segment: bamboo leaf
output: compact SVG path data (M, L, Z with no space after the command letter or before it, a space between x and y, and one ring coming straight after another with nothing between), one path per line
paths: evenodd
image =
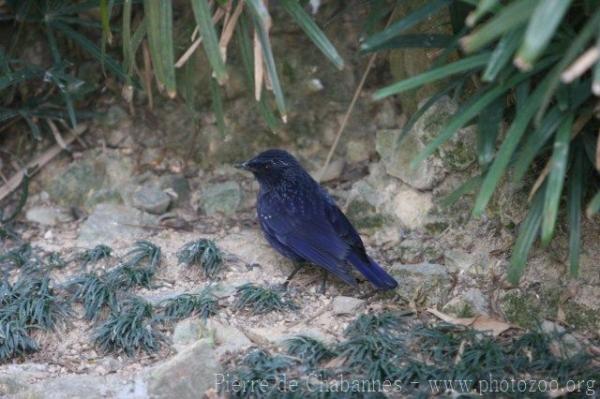
M455 39L454 36L439 34L431 34L428 33L424 34L410 34L398 35L380 45L372 47L367 51L370 52L388 49L403 48L443 48L445 49L452 44Z
M518 0L502 7L495 17L473 32L461 40L462 47L467 52L474 52L482 48L505 33L525 24L534 10L538 3L538 0Z
M280 0L280 3L283 7L292 17L295 21L304 31L307 35L325 56L339 69L343 69L344 62L334 46L312 19L304 10L297 0Z
M483 213L493 193L509 162L525 131L538 108L543 95L549 84L549 79L547 76L538 86L529 98L528 102L523 109L519 110L495 158L488 171L474 205L473 214L478 217Z
M277 71L273 55L269 37L269 31L271 24L271 18L265 6L261 0L247 0L247 4L252 12L253 21L261 44L268 75L270 79L272 86L276 104L284 124L287 120L287 114L283 92Z
M478 120L478 138L477 145L478 161L481 167L486 167L493 160L496 144L496 140L500 131L501 126L504 113L504 98L500 96L495 100L480 113Z
M466 20L467 26L472 27L486 14L497 10L501 6L499 0L481 0L478 4L476 4L477 8L469 14Z
M133 63L133 59L136 58L132 48L131 37L131 22L132 0L124 0L123 8L122 25L122 40L123 60L123 64L129 73L133 72L130 67Z
M391 95L398 94L444 78L455 74L479 68L486 64L490 58L490 53L484 53L465 58L460 60L418 75L395 83L378 90L373 95L374 100L380 100Z
M529 21L523 42L516 56L515 63L518 67L524 70L530 69L532 65L542 53L552 38L554 34L571 3L571 0L545 0L538 3Z
M486 82L490 82L495 80L500 71L502 71L510 61L512 56L516 50L521 40L523 33L523 29L515 29L502 36L502 37L496 46L493 52L489 62L482 76L482 80Z
M159 1L149 0L144 0L144 8L149 47L152 58L152 62L157 81L165 87L169 97L175 97L176 93L176 86L174 60L173 37L173 31L172 27L173 21L171 0L163 0Z
M404 31L409 29L430 16L440 11L440 10L451 2L450 0L433 0L425 2L425 5L398 21L393 23L382 31L370 37L359 47L362 52L374 51L371 49L382 45Z
M563 71L575 58L579 54L600 25L600 8L587 20L587 22L576 37L567 44L569 44L563 56L560 61L547 75L550 80L545 92L543 98L536 116L536 122L541 121L552 99L554 94L560 83L560 76Z
M546 187L542 225L541 237L542 245L547 245L553 236L560 198L563 187L568 157L569 143L574 116L570 113L562 122L555 136L553 154L550 163L550 170Z
M539 230L542 218L545 187L537 191L531 203L528 214L525 219L521 224L517 238L513 248L512 254L508 271L508 280L513 284L517 284L524 270L530 250L534 242Z
M573 158L573 165L569 173L567 200L567 206L569 230L569 265L570 273L573 277L578 275L580 254L581 238L581 217L585 183L587 174L585 169L583 160L585 155L582 150L581 141L577 140L575 144L575 150Z
M207 0L192 0L192 7L199 30L202 36L203 46L210 64L213 70L215 76L219 83L222 84L227 80L227 71L219 47L219 42L214 24L213 23L212 18Z

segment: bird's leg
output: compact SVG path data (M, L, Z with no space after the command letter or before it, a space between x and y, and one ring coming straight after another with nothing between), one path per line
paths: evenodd
M328 273L324 268L322 271L322 280L320 289L320 293L324 295L326 292L327 281Z
M295 266L294 270L292 272L287 278L283 284L283 288L286 290L289 284L289 283L296 274L303 268L304 264L305 263L297 263Z

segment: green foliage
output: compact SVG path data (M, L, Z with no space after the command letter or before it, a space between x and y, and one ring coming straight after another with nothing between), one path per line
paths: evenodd
M302 362L310 367L314 367L324 361L329 360L336 356L335 352L322 342L309 336L299 335L285 341L285 346L289 355L302 359Z
M597 100L591 93L598 87L596 70L600 70L600 61L586 63L584 53L597 45L600 9L585 2L512 0L507 2L486 1L461 3L461 7L470 7L470 14L457 12L458 2L429 0L420 8L367 38L361 46L361 51L378 51L382 49L407 47L406 31L421 21L447 9L453 19L453 36L430 70L378 90L373 96L378 99L451 77L452 83L426 103L408 123L408 130L420 115L444 94L459 87L464 89L464 103L433 140L413 161L412 168L418 168L420 162L435 152L461 128L475 122L479 116L477 152L482 175L461 186L448 202L454 202L459 195L478 189L473 212L474 216L481 216L507 172L511 172L512 181L516 183L524 178L528 170L538 174L538 180L532 190L537 192L530 208L530 215L520 230L511 262L509 276L511 282L516 283L522 275L530 249L539 235L543 245L548 245L554 234L562 203L566 201L569 232L569 260L571 273L577 274L579 261L581 220L586 187L597 193L600 188L595 157L599 123L591 114ZM508 120L509 128L502 137L499 149L495 145L502 116ZM458 42L466 54L458 60L450 60L444 55L453 50ZM427 32L423 32L420 47L428 48ZM593 199L588 206L589 215L598 211ZM473 76L480 79L473 85ZM411 39L411 47L417 42Z
M84 270L89 263L95 263L102 259L108 258L111 256L112 250L110 247L102 244L99 244L93 248L84 250L83 252L79 254L78 258L82 262L81 266Z
M200 266L208 278L213 279L221 269L223 262L223 256L221 252L213 241L208 239L201 239L196 241L188 242L177 252L178 262L187 266Z
M120 304L119 308L112 311L105 322L100 325L96 330L94 334L94 339L99 349L105 352L119 353L123 352L131 356L140 351L151 353L159 350L165 338L154 326L153 309L152 305L141 298L133 297Z
M116 308L118 291L120 287L117 281L110 277L114 276L107 274L100 276L92 272L79 277L72 282L78 287L74 295L74 299L82 302L85 310L85 318L89 320L94 320L99 316L102 309L107 308L113 309Z
M0 256L0 263L6 263L14 267L21 267L27 264L27 262L31 259L32 255L32 249L30 243L24 243L16 247L9 250L5 253Z
M234 306L237 310L246 309L255 314L263 314L275 311L283 311L296 309L298 307L290 300L284 300L281 296L279 292L267 287L263 287L250 283L248 283L238 287L237 286L236 299Z
M166 300L161 303L164 315L167 320L180 320L191 316L196 315L203 319L206 319L216 314L218 310L218 302L216 298L209 289L205 289L197 293L185 293Z
M161 261L161 249L148 241L136 241L135 248L126 254L121 264L109 272L109 280L116 281L118 286L125 289L137 286L149 288L152 280Z
M38 344L29 335L27 330L21 322L17 320L11 320L0 323L0 361L23 355L38 350Z

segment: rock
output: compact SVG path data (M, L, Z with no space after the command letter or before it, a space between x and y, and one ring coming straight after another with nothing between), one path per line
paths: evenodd
M165 191L173 197L172 202L175 206L179 206L185 203L189 200L190 196L190 185L187 179L183 175L168 174L160 177L158 184L160 189Z
M411 229L415 229L423 227L428 223L428 214L433 207L433 202L430 193L425 193L419 192L409 187L404 187L399 190L392 200L391 204L394 214L402 224Z
M184 351L187 346L196 342L201 339L213 339L218 346L217 352L222 353L226 351L234 352L251 346L252 342L248 339L244 333L234 326L212 319L204 320L189 318L177 323L174 330L173 337L173 344L178 352Z
M29 388L29 384L17 375L12 374L7 376L0 376L0 397L5 398L14 397L21 392L25 391Z
M582 347L581 343L571 334L566 333L566 329L562 326L554 322L547 320L543 320L541 324L541 331L555 338L551 342L550 349L554 355L560 358L568 358L581 353Z
M178 352L187 346L196 342L204 336L206 336L202 321L197 319L187 318L177 323L174 328L172 339L173 345Z
M55 202L66 207L73 207L83 206L86 200L95 192L101 189L105 180L106 174L106 168L104 163L94 158L77 161L72 163L67 167L65 171L57 171L53 179L50 183L46 190Z
M143 226L150 225L157 225L158 221L156 217L128 206L102 203L97 205L93 211L80 227L78 238L78 243L80 246L89 247L100 244L110 245L115 242L139 239L145 235L146 231Z
M238 208L242 198L241 187L236 181L228 181L227 182L221 183L210 184L203 188L201 194L202 208L207 215L212 216L219 214L223 214L227 216L232 215Z
M80 374L70 374L46 380L29 385L29 389L22 391L10 398L19 399L39 398L50 399L100 399L109 397L113 398L122 397L140 399L147 397L140 392L129 382L120 378L114 374L105 376L100 376Z
M376 140L376 148L381 157L388 174L398 178L416 189L429 190L437 186L444 178L449 171L461 170L476 160L475 147L475 129L471 127L461 129L433 155L419 164L417 168L412 169L410 164L416 155L420 153L440 132L445 126L450 117L456 113L458 105L445 95L426 111L400 143L398 139L402 129L396 129L378 130Z
M356 163L366 161L370 159L370 156L374 149L371 143L366 141L360 140L349 140L346 145L346 157L350 163Z
M321 182L326 182L338 179L341 175L343 171L346 162L342 159L337 159L332 161L331 161L325 170L320 179ZM320 173L320 169L316 174L317 178Z
M434 306L443 305L446 301L444 300L451 286L450 278L446 269L443 265L428 263L412 264L413 265L394 264L389 272L399 282L398 293L408 299L413 300L425 306Z
M211 340L203 339L190 346L184 351L152 368L148 373L146 378L149 396L156 399L168 398L191 399L196 399L203 396L206 391L216 386L216 379L221 369L217 360Z
M398 120L396 110L397 107L393 100L387 99L382 101L380 108L377 113L375 117L375 123L377 128L384 129L391 129L398 128Z
M444 312L453 314L459 317L471 317L477 315L489 315L489 306L488 301L484 294L478 288L470 288L451 299L448 303L444 305L442 309Z
M136 208L140 209L153 214L161 214L166 212L171 202L171 197L163 191L158 188L151 185L144 185L134 193L132 198L133 204Z
M27 220L38 224L52 226L61 223L69 222L73 220L73 216L63 209L59 208L43 206L36 206L28 209L25 216Z
M359 309L360 309L365 305L366 301L358 298L343 296L338 296L333 299L332 307L334 315L353 315L357 313Z
M121 121L126 119L129 117L127 112L119 105L113 104L108 109L102 118L102 122L105 126L110 127L114 127L118 125Z

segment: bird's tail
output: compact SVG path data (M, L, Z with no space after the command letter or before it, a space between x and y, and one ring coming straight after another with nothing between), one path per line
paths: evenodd
M377 289L390 290L396 288L398 285L397 281L391 276L379 265L371 258L367 256L362 257L352 253L348 257L348 261L354 265Z

